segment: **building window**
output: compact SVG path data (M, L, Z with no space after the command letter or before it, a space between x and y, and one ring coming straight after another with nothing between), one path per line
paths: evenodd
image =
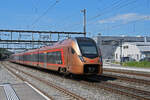
M118 59L118 54L116 54L116 59Z
M139 55L137 53L137 60L139 60Z
M122 48L127 49L128 49L128 46L125 46Z

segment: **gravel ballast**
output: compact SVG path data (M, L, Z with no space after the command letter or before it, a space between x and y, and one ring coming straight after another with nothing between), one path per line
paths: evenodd
M2 66L0 64L0 83L1 85L6 83L15 84L23 82L11 73L6 70L8 69L6 69Z
M13 66L19 68L21 68L21 70L25 70L24 71L29 73L32 74L34 73L34 75L50 81L57 85L70 91L87 99L88 100L135 100L132 98L128 97L112 93L113 92L109 92L99 88L97 88L93 86L89 86L85 84L83 84L78 81L73 80L61 77L62 76L53 75L49 74L51 73L41 72L35 69L27 68L24 66L14 64ZM48 91L47 86L40 84L39 85L36 81L35 84L37 83L39 86L40 87ZM46 91L49 93L51 92ZM52 93L51 95L53 95ZM59 96L59 93L58 94Z

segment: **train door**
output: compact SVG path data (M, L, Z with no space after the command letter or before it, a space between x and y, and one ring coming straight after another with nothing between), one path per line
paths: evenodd
M71 71L71 67L72 63L71 54L70 55L71 51L71 48L69 46L66 51L68 52L66 52L67 58L67 72L70 72Z
M69 57L68 62L71 67L74 63L74 57L73 57L75 52L73 48L71 46L68 51L68 59Z
M47 68L47 54L48 53L44 52L44 68Z
M40 58L39 50L38 49L37 60L37 65L39 68L40 64L39 66Z
M71 60L70 53L70 48L68 48L67 51L67 63L68 69L71 64Z

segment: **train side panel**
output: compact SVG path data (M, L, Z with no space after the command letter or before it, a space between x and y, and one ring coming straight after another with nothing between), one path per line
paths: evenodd
M26 65L30 65L35 67L39 67L51 70L59 71L65 73L70 73L84 75L89 75L93 74L97 75L101 75L103 70L102 67L101 55L99 54L98 56L97 46L96 48L95 43L92 42L90 45L93 43L95 45L92 45L95 50L96 54L97 55L93 57L89 57L84 54L89 52L86 52L87 49L86 48L84 53L83 51L81 55L81 50L88 47L85 46L88 46L91 50L91 46L89 46L88 42L84 42L84 44L82 40L78 41L81 43L80 45L84 47L80 48L79 49L79 44L77 43L78 42L71 39L67 39L69 40L66 40L61 43L61 42L54 46L50 47L41 48L36 50L32 50L24 53L20 53L15 55L12 55L12 60L11 61L19 63ZM89 40L88 38L87 40Z

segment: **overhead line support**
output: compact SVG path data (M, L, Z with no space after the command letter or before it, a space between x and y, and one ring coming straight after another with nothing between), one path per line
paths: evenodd
M80 11L83 12L84 16L83 17L83 29L84 37L86 37L86 9L84 9Z
M4 30L0 29L0 32L15 32L28 33L46 33L59 34L85 34L82 32L66 32L52 31L41 31L27 30Z

